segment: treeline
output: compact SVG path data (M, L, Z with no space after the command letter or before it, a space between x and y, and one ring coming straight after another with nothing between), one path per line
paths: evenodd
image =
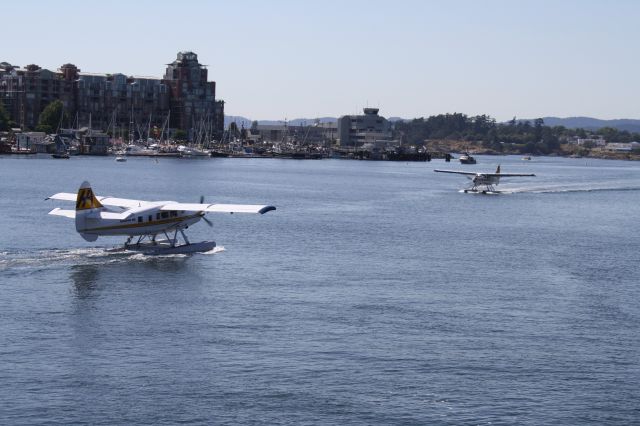
M423 145L428 140L441 139L464 141L474 144L480 144L484 147L499 152L506 150L536 154L546 154L557 152L562 144L574 137L586 138L602 136L607 142L623 142L640 141L640 134L623 131L608 127L593 131L589 131L582 129L569 129L562 126L547 127L541 118L530 121L513 119L506 123L497 123L495 119L487 115L469 116L460 113L442 114L428 117L396 122L395 128L404 143Z

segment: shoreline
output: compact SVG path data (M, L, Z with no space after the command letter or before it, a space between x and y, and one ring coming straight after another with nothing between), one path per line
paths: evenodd
M430 162L431 160L404 160L400 161L384 159L371 159L355 158L343 156L330 156L308 158L282 155L276 156L255 154L251 155L206 156L182 156L171 153L162 153L158 154L146 154L128 155L127 158L143 158L158 159L162 158L195 159L211 159L216 158L245 159L273 159L298 160L319 160L326 159L368 161L401 162ZM462 152L467 152L475 156L517 156L534 158L554 158L591 159L624 161L640 161L640 154L630 153L603 153L596 155L556 154L557 153L543 155L537 154L530 154L497 152L489 150L470 150L468 151L450 151L455 155L451 160L452 163L457 163L458 157ZM17 157L46 158L52 158L52 154L48 153L30 152L2 152L0 157ZM118 156L117 154L94 155L90 154L77 154L69 156L70 158L81 157L109 157L114 158ZM444 157L436 156L432 156L432 160L444 161Z

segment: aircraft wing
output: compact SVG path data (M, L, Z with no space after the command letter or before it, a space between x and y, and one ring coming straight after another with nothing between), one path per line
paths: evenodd
M190 211L199 212L235 213L258 213L263 214L276 209L274 206L264 205L251 205L229 204L210 204L188 203L178 203L170 202L161 207L161 210Z
M447 170L443 170L435 169L434 172L447 173L458 174L470 176L475 176L479 174L485 174L483 173L469 172L461 171Z
M112 206L124 208L131 208L140 207L150 202L141 200L128 199L111 197L101 196L96 196L102 205L108 206ZM77 198L77 194L73 193L58 193L53 195L46 198L47 200L50 199L67 201L71 201L75 202Z
M535 176L535 174L527 174L507 173L483 173L484 176L491 177L528 177Z
M58 208L56 208L52 210L47 214L61 216L69 218L75 218L75 210L65 210Z

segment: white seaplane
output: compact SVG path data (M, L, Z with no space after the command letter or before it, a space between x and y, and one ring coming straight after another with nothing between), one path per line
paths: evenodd
M123 249L140 251L146 254L182 254L209 251L215 247L215 242L190 243L183 230L203 219L210 227L212 224L204 215L209 212L224 213L264 213L277 209L272 205L203 204L204 197L200 197L200 203L180 203L172 201L148 201L108 197L96 197L89 183L85 181L81 185L77 193L57 193L45 199L76 201L76 210L66 210L54 207L48 214L75 219L76 230L85 241L94 242L100 236L128 236ZM178 244L178 233L182 236L184 244ZM157 239L158 235L166 237L164 239ZM136 241L131 243L136 236Z
M497 186L501 178L506 177L528 177L535 176L535 174L505 173L501 173L499 164L495 172L496 173L485 173L471 172L447 170L434 170L435 172L444 173L448 173L465 175L469 179L471 179L472 183L471 187L464 189L463 192L467 193L496 194L501 193L495 189L494 185Z

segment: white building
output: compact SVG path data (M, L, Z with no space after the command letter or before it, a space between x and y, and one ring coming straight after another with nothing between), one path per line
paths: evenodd
M636 149L640 149L640 143L636 142L632 142L630 143L610 143L606 144L605 149L609 151L618 152L630 152Z
M47 134L43 132L25 132L23 133L16 133L16 139L17 145L19 150L35 150L35 145L43 142Z

